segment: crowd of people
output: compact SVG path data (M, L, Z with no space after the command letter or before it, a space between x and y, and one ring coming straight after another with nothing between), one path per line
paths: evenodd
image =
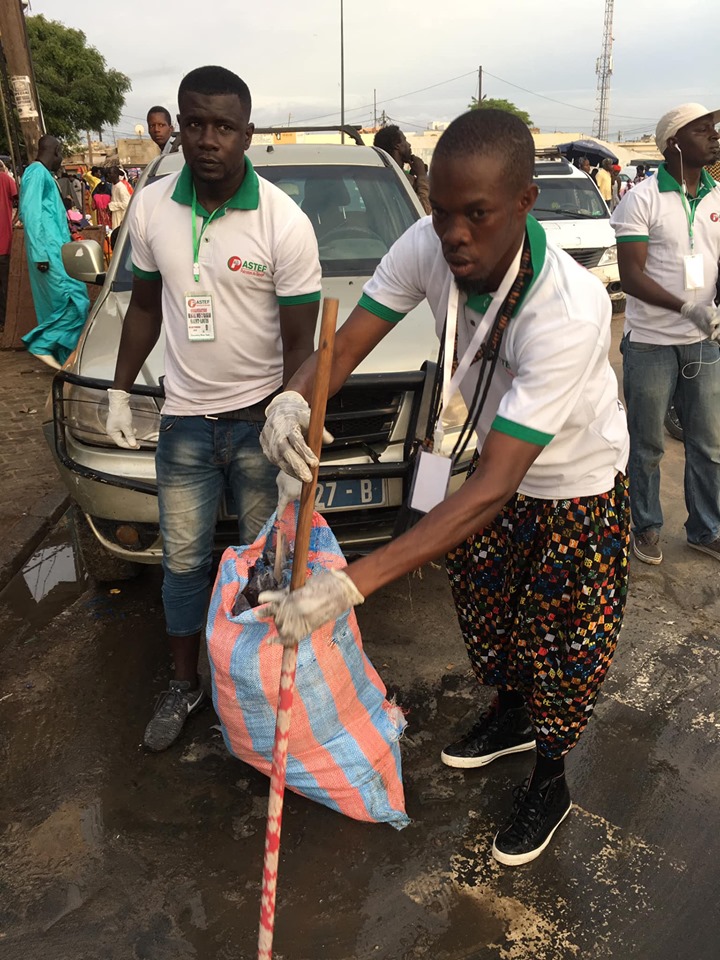
M626 414L610 362L611 306L600 281L552 243L531 213L538 194L533 137L517 116L491 109L469 111L454 120L438 140L428 176L397 127L375 138L407 173L430 215L415 222L383 258L335 340L330 388L333 393L408 313L427 298L440 339L443 406L460 391L478 442L466 483L448 497L449 461L440 465L440 426L417 459L413 490L421 491L426 508L417 525L343 571L321 571L296 592L274 591L260 596L284 643L296 643L388 583L444 553L458 620L477 681L497 692L492 706L441 751L440 761L453 768L478 769L510 754L531 752L535 761L491 847L494 858L505 865L528 863L543 852L572 807L563 760L583 734L615 652L627 597L629 552L646 564L662 563L659 485L665 411L674 398L685 429L687 544L720 560L720 311L715 304L720 254L719 187L704 167L720 161L719 111L684 103L659 119L655 140L664 160L650 178L642 168L611 214L627 307L622 347ZM231 488L237 505L240 542L250 543L270 514L296 498L318 461L305 442L316 363L313 347L321 289L321 269L313 226L292 198L256 173L246 153L252 138L251 93L240 76L210 65L190 71L180 83L178 125L185 163L181 171L146 186L134 201L118 166L84 175L86 186L113 230L127 217L134 279L108 401L107 434L120 448L137 448L129 391L164 327L165 396L155 457L164 573L162 597L174 674L146 727L143 743L154 752L171 746L206 698L197 671L210 588L215 523L223 488ZM37 160L24 173L20 207L39 323L26 340L31 351L61 362L74 345L87 312L86 288L63 274L60 249L69 236L68 216L83 211L70 177L64 200L57 178L63 154L56 138L44 136ZM154 106L147 117L151 136L162 150L175 138L168 111ZM239 248L264 269L248 284L227 266ZM608 159L596 171L599 190L612 204L613 164Z
M82 173L64 167L62 143L50 135L44 135L39 142L37 159L21 172L21 189L4 163L0 162L0 331L4 328L8 297L10 257L14 227L20 222L23 228L37 326L22 338L27 350L53 369L58 369L74 349L87 316L89 301L84 285L72 280L63 268L61 248L66 241L84 239L83 230L92 226L104 229L104 252L108 260L134 191L134 176L117 164L94 166ZM161 107L153 107L147 115L151 138L162 150L173 131L169 112Z
M511 866L540 856L572 808L563 759L578 742L590 718L616 647L627 594L632 505L634 555L643 562L660 563L658 490L662 419L675 390L686 418L688 544L720 558L720 432L716 425L720 313L714 303L720 248L720 226L712 208L719 191L702 166L720 159L716 113L687 104L660 119L656 142L666 161L649 180L642 172L612 214L628 306L623 349L630 430L609 359L612 309L601 283L551 242L531 214L536 197L533 139L524 123L501 110L476 110L459 116L439 138L427 180L398 132L391 130L378 143L403 166L433 215L416 221L384 257L336 338L330 388L334 393L364 358L425 298L435 314L448 371L442 382L444 404L460 389L479 441L466 484L451 497L437 477L438 452L419 454L414 485L434 505L412 529L343 570L320 572L294 593L277 590L261 596L285 643L295 643L399 576L444 553L459 622L477 680L497 690L493 706L440 753L443 764L460 769L481 768L507 755L532 751L535 763L492 847L494 859ZM151 751L168 748L205 697L196 668L210 586L213 534L221 491L228 485L237 496L240 542L250 542L277 501L280 511L311 478L318 459L305 442L316 359L312 348L322 281L315 238L308 219L287 195L257 176L245 152L252 136L250 91L241 79L224 68L204 66L185 75L178 96L184 169L144 189L129 212L134 282L109 399L108 434L120 447L136 447L129 392L163 325L166 334L165 399L156 457L164 572L162 595L174 673L146 728L144 742ZM226 261L239 244L264 266L262 284L238 284ZM600 168L612 185L612 164Z

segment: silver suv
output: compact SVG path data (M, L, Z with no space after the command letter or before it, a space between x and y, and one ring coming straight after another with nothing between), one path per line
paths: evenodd
M103 283L74 357L54 381L52 418L44 427L62 477L74 501L75 534L90 575L99 580L120 578L135 571L134 563L159 563L161 555L154 457L161 408L164 343L162 337L140 372L131 402L141 449L119 450L105 434L106 388L111 385L122 325L132 286L130 242L126 228L121 229L107 274L94 275L101 266L90 243L67 245L65 267L76 277ZM317 509L326 514L346 552L363 552L390 538L407 487L410 458L417 443L425 436L433 389L438 345L430 308L423 302L382 342L328 405L327 426L336 439L323 453L316 496ZM360 297L363 284L395 240L424 213L404 173L385 152L362 144L269 144L251 147L248 154L259 175L268 179L293 198L308 215L317 233L323 276L323 295L340 300L339 324L343 322ZM146 168L137 189L182 168L182 153L164 153ZM217 548L237 541L233 502L228 493L222 506L217 529ZM467 413L460 403L452 414L446 432L446 445L451 449ZM467 462L456 465L455 486L461 483Z

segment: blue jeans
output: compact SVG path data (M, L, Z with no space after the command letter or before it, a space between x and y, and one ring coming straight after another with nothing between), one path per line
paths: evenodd
M202 416L162 416L156 462L161 535L163 539L163 581L162 594L167 630L171 636L189 636L203 630L209 596L214 535L221 497L226 487L232 493L238 512L239 544L251 543L277 504L276 469L263 455L259 442L260 425L247 421L206 419Z
M626 335L622 341L624 391L627 407L630 442L629 472L631 508L635 533L657 530L663 526L663 516L660 501L660 464L664 451L664 420L666 411L673 399L684 430L685 454L684 492L688 518L685 524L688 542L709 543L720 535L720 344L707 340L687 345L658 345L633 342Z

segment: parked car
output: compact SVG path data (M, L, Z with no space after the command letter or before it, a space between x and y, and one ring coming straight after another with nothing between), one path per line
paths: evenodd
M562 157L543 156L536 158L534 178L540 192L532 213L542 225L549 239L597 276L604 285L613 304L613 312L620 312L624 309L625 299L620 282L615 235L610 223L610 212L593 179Z
M56 379L53 389L53 413L43 425L62 477L74 501L75 535L90 574L101 581L131 574L136 563L156 563L161 559L154 457L161 409L164 344L162 337L141 369L131 402L140 450L121 450L106 436L107 388L112 382L122 324L132 287L131 252L127 227L123 224L106 275L90 242L67 245L65 264L71 275L103 283L74 357ZM326 515L346 552L363 552L390 538L407 486L411 453L425 434L433 389L438 344L430 307L423 302L381 343L328 405L327 425L336 439L323 452L316 495L316 507ZM323 296L339 298L341 324L359 299L363 285L394 241L424 213L405 175L386 153L365 145L273 144L250 147L249 156L258 172L292 197L310 217L317 234L323 275ZM181 152L164 152L145 169L135 192L183 167ZM224 498L216 531L219 549L238 538L232 499ZM467 416L463 404L457 403L448 418L445 444L450 451ZM454 484L461 484L468 460L456 465Z

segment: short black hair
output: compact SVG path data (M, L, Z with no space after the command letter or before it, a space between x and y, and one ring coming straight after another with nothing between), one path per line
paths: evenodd
M375 135L373 145L389 153L398 145L403 135L400 129L397 125L389 125L381 128Z
M178 92L178 101L179 103L184 93L191 92L209 96L216 95L237 95L249 118L252 106L252 101L250 91L246 83L237 75L231 71L219 66L204 66L193 70L184 76L180 84Z
M452 121L439 139L433 155L433 159L463 156L485 156L493 154L504 162L509 182L520 190L533 182L535 146L533 138L526 124L516 116L506 111L489 108L481 108L466 112Z
M39 151L54 149L56 145L62 146L57 137L47 133L40 136L38 143L38 147Z
M150 116L153 114L159 113L164 115L168 125L172 126L172 118L170 113L165 107L158 105L153 106L148 110L146 119L149 123Z
M646 168L644 164L641 163L636 165L636 170L638 173L642 171L644 173Z

